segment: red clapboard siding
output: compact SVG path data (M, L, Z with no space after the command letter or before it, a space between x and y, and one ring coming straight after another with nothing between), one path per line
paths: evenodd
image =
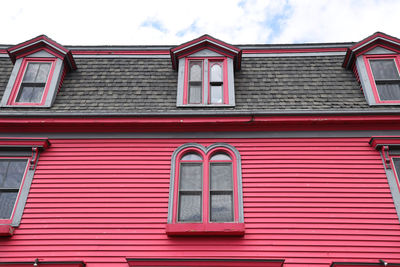
M0 239L0 261L31 261L38 258L50 261L85 261L88 267L116 266L127 267L126 258L153 258L272 259L285 259L284 266L295 267L306 266L329 267L332 262L376 262L379 258L391 262L400 262L400 227L379 153L370 147L366 138L228 139L187 139L155 139L51 140L52 146L41 154L22 220L13 237ZM246 234L242 237L168 237L165 233L168 205L171 154L179 145L195 141L207 146L216 142L227 142L239 149L242 159L243 193Z

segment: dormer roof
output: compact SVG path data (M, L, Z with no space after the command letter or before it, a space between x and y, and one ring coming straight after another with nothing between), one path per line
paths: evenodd
M170 49L170 53L172 64L173 69L177 71L178 65L178 59L185 56L192 54L200 50L205 49L209 49L218 53L224 54L224 55L234 59L235 70L240 70L241 64L241 60L242 50L239 48L224 42L206 34L200 37L188 42L182 44L176 47Z
M73 57L71 51L48 37L45 35L41 35L34 38L16 45L8 48L7 52L11 59L13 63L19 58L29 55L41 50L44 50L57 57L63 60L70 69L73 70L77 69L77 67Z
M396 52L400 52L400 39L391 36L381 32L377 32L355 44L347 49L347 52L342 66L345 68L350 69L352 66L356 57L365 53L369 51L377 46L383 47L389 50L395 51Z

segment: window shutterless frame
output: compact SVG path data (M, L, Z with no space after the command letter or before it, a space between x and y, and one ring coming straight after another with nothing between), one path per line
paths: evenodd
M399 72L400 68L400 56L392 54L387 54L383 55L364 55L363 57L367 72L368 76L372 89L372 90L376 103L380 104L389 103L387 104L394 103L400 103L400 74ZM393 62L395 70L391 78L385 79L379 77L376 72L374 76L373 69L370 62L374 63L374 61L385 61L389 63ZM383 95L379 93L378 86L380 85L398 85L399 91L394 94L399 96L399 97L393 97L396 99L384 99Z
M392 156L390 157L391 159L390 163L393 170L394 170L394 174L396 179L397 186L400 192L400 155L396 156Z
M0 220L0 224L11 224L15 213L15 210L21 194L21 190L24 184L25 180L28 170L29 163L29 159L25 157L0 157Z
M228 74L227 57L187 57L185 60L184 80L183 103L185 105L194 105L198 104L200 105L204 104L209 105L225 105L229 103L228 80ZM193 67L194 63L201 64L201 80L198 79L194 80L192 79ZM221 74L219 79L215 79L215 75L212 75L212 68L215 66L220 66L221 70ZM193 86L201 86L200 92L195 95L201 99L194 101L192 90ZM206 90L208 96L205 100L205 94ZM220 92L216 91L220 89Z
M18 73L7 104L8 105L35 105L39 106L44 105L46 100L50 85L51 81L53 77L57 58L24 58ZM28 67L33 64L40 64L38 65L50 64L46 79L41 82L26 83L24 79L27 73ZM20 98L24 85L30 85L35 88L35 83L37 87L38 86L44 86L41 93L40 100L36 100L32 102L30 101L26 101Z
M172 235L201 235L205 234L238 235L244 235L242 188L241 179L241 169L240 156L237 150L233 147L227 144L221 143L216 143L206 148L198 144L186 144L180 147L175 151L171 161L172 165L168 222L166 229L167 234ZM190 170L186 166L196 166L197 170L194 169ZM182 199L186 195L197 197ZM202 177L197 177L200 172ZM197 169L201 166L201 171Z

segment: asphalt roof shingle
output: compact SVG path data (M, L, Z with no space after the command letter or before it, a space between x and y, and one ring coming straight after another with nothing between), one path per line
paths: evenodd
M0 108L0 114L16 114L30 112L46 114L76 113L89 114L99 113L110 114L139 113L175 113L208 112L212 113L229 112L275 112L302 111L328 111L397 110L397 106L368 106L358 83L352 71L342 68L343 56L322 56L272 57L242 57L242 70L235 73L235 87L236 107L202 107L196 108L176 107L177 81L177 73L171 67L171 61L167 58L75 58L78 69L67 74L54 104L51 108L30 108L12 107ZM10 59L2 57L0 61L0 94L2 97L13 67Z

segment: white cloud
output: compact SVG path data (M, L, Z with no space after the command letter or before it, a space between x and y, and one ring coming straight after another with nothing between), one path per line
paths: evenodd
M0 43L15 44L44 33L58 42L67 45L152 45L159 44L172 45L182 43L206 33L229 43L237 44L260 43L327 42L357 41L379 30L400 38L396 11L400 10L400 0L374 0L355 1L337 0L333 1L319 0L207 0L200 1L160 0L135 1L121 0L104 0L92 1L72 0L65 2L38 0L15 0L2 3L3 14L0 18ZM146 21L153 21L160 24L163 30L159 30L149 24L142 25Z
M368 36L377 31L381 31L393 35L400 37L400 32L398 18L398 12L400 9L400 1L394 0L366 0L360 1L342 0L338 1L320 0L319 1L307 0L302 1L290 0L291 11L291 15L284 21L283 32L272 41L276 43L311 42L341 42L358 41Z

